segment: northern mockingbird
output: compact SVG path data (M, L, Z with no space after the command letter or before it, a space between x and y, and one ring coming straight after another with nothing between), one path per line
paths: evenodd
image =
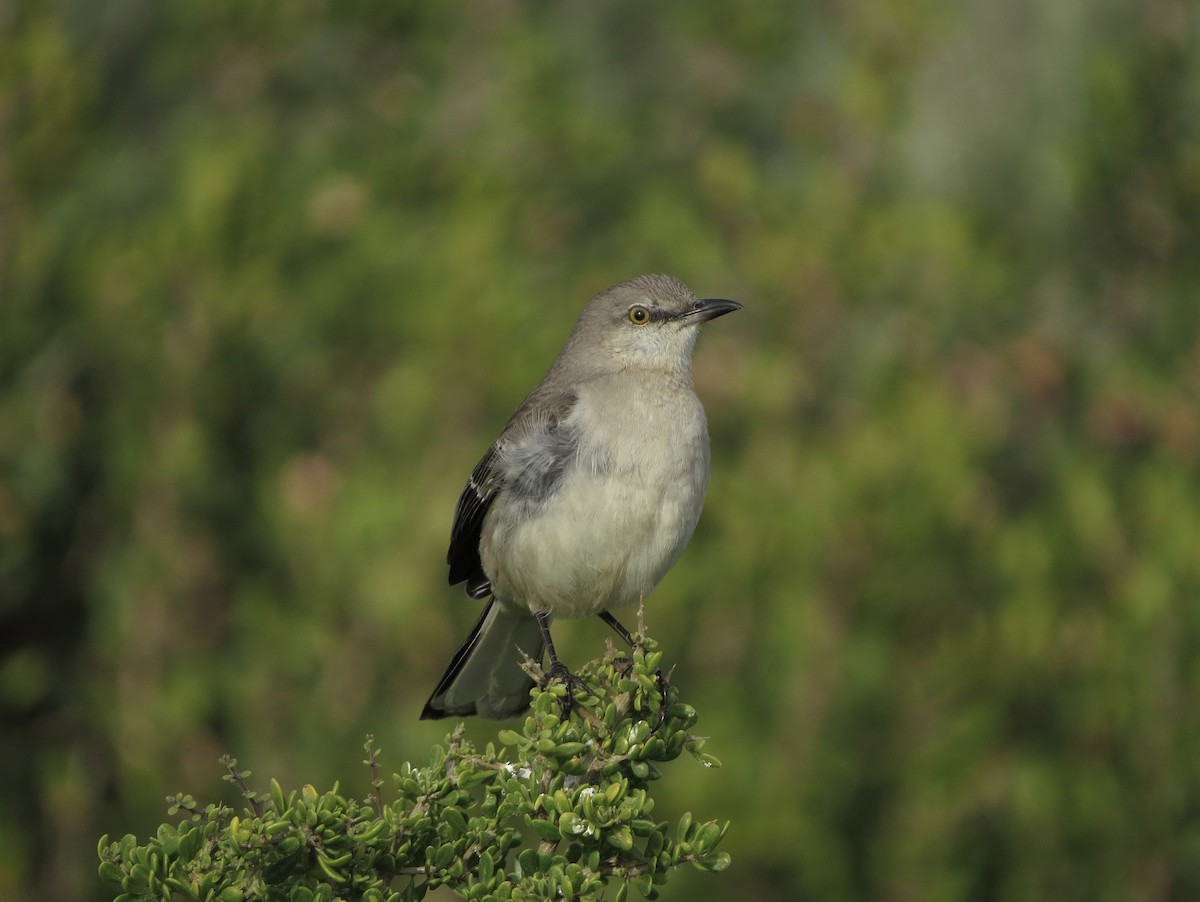
M523 401L473 471L456 505L448 554L450 585L464 582L470 598L492 597L422 710L421 719L471 715L500 719L518 716L527 708L533 681L520 667L520 648L538 661L547 648L553 677L571 678L557 657L548 629L551 618L599 615L632 644L630 636L609 611L643 600L680 556L698 521L710 473L710 455L705 412L693 389L691 359L700 324L742 307L729 299L698 299L682 282L667 276L649 274L618 285L593 297L584 308L569 339L543 380Z

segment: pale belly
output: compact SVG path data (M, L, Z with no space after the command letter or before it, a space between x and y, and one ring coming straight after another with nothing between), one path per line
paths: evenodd
M484 541L484 567L491 577L496 597L505 603L546 611L557 617L585 617L607 609L630 605L647 596L681 554L696 525L702 501L695 491L678 483L665 491L653 491L637 484L614 486L611 479L584 476L572 481L572 489L544 507L541 513L495 538L503 542L503 554L485 554L491 543Z
M697 524L708 479L708 435L701 409L693 427L672 444L670 455L652 455L647 431L627 429L618 442L606 441L604 457L584 452L566 475L561 489L525 517L506 516L499 503L486 517L480 547L482 562L498 601L509 606L547 612L556 617L577 618L636 603L646 597L680 556Z

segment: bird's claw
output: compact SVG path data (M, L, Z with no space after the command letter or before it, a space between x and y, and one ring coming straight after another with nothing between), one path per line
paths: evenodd
M668 676L664 674L661 669L656 669L655 674L656 682L660 697L660 702L658 716L652 731L657 732L664 724L667 716L668 702L668 695L670 686Z
M581 690L585 694L591 694L590 690L585 682L575 675L563 664L559 661L554 661L549 669L542 677L538 687L544 690L553 680L562 683L566 691L560 703L564 719L569 716L574 706L574 696L575 690Z
M653 727L654 732L658 730L665 722L667 714L669 687L670 689L669 677L660 669L655 669L655 679L660 698L658 714ZM622 677L629 677L633 670L634 662L632 658L623 657L613 662L617 670Z

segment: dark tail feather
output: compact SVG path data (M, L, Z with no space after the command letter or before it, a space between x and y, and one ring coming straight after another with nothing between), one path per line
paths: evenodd
M447 669L423 709L421 719L476 715L491 719L505 719L519 716L527 709L533 681L520 667L520 649L539 661L543 651L543 640L536 620L530 614L515 614L506 611L492 599L488 604L466 639L454 655Z

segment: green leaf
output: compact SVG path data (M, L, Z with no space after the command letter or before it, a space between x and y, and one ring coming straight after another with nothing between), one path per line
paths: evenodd
M195 826L184 832L180 837L177 849L178 861L185 863L193 861L204 841L203 831Z
M627 825L621 825L618 829L609 832L605 838L608 843L617 848L623 851L628 851L632 849L634 840L632 832Z
M525 738L519 733L511 729L501 729L497 735L498 742L506 746L513 746L525 743Z
M456 772L456 780L459 787L465 789L484 783L495 778L497 771L478 769L463 767Z
M645 856L647 860L652 860L656 859L663 849L666 842L666 838L662 830L657 829L647 836L645 846Z
M712 848L720 839L722 835L722 830L721 825L714 821L710 821L699 826L694 833L692 840L698 851L704 852Z
M562 814L558 822L558 827L560 834L564 840L572 840L595 831L586 820L569 811Z
M695 862L696 866L702 870L714 872L718 872L726 870L729 866L731 862L731 856L726 852L722 851L706 857Z
M174 895L180 895L188 899L200 899L196 887L192 884L183 880L173 877L166 877L163 882L166 887L172 890Z
M110 860L102 860L99 865L98 871L100 878L108 882L113 883L120 884L126 875L117 864Z
M537 835L543 839L552 840L559 840L560 834L557 825L554 823L545 819L528 817L527 819L530 826Z
M685 726L690 726L695 720L697 715L695 710L691 705L684 703L676 702L668 706L668 717L676 718L685 721Z
M442 809L441 814L442 820L449 825L454 832L458 834L464 833L467 829L467 822L462 812L457 807L449 807Z
M680 818L677 825L676 834L676 842L681 843L688 839L690 830L692 825L692 815L690 811L686 811Z
M519 853L517 859L517 863L523 874L528 875L536 873L540 867L537 850L530 848L526 848Z

